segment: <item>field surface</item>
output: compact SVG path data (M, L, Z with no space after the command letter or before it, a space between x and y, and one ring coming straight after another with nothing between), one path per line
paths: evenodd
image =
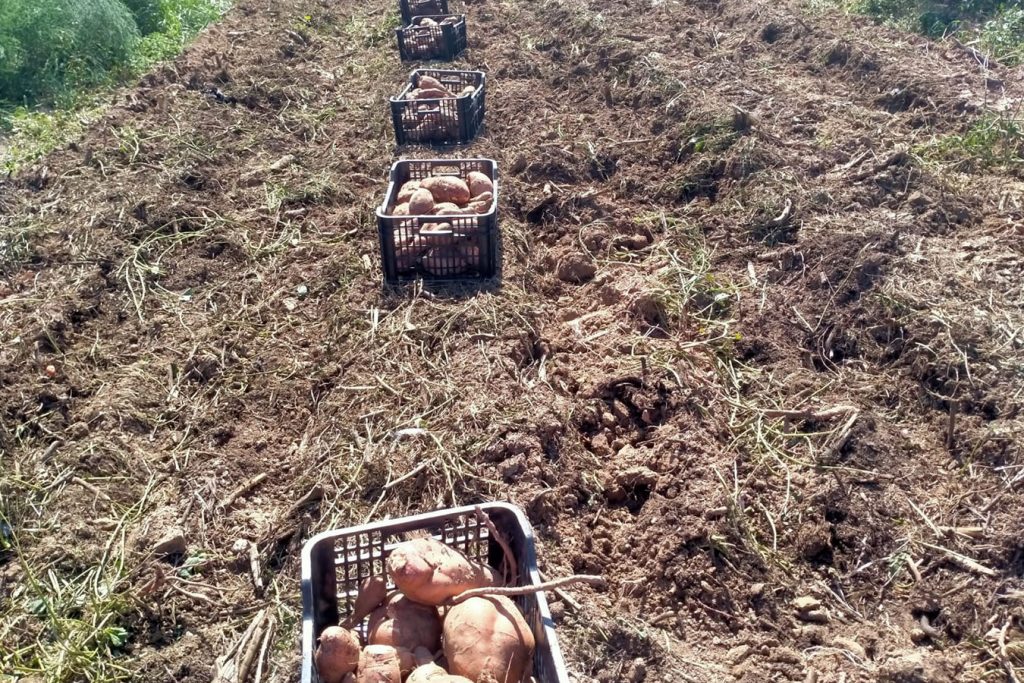
M1024 205L1020 113L1024 70L981 64L964 46L899 33L819 8L765 0L477 0L467 5L471 48L457 64L488 72L486 131L464 154L498 161L504 261L500 287L382 290L374 213L395 153L387 102L408 76L394 45L392 0L242 0L180 57L119 92L107 113L81 138L0 184L0 680L206 682L261 608L276 622L262 679L294 682L298 669L300 549L318 531L456 504L508 499L528 511L545 575L602 574L609 585L550 596L562 644L576 681L1017 682L1024 666ZM156 553L175 536L185 550L172 564ZM253 544L262 588L255 586L248 547Z

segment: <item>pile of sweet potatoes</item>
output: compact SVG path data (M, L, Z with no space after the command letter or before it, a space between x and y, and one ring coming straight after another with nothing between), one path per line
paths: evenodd
M410 540L394 548L387 559L386 570L396 589L387 591L385 576L372 577L363 582L351 616L338 626L327 627L321 634L315 660L322 683L519 683L530 681L535 643L533 633L515 603L505 597L485 594L459 599L465 591L498 587L503 581L492 568L473 561L460 552L432 538ZM368 617L363 634L353 630Z
M387 213L394 216L426 216L437 217L430 220L407 220L400 223L395 233L396 268L400 271L410 271L419 266L430 272L440 275L450 275L481 268L480 231L475 228L475 222L457 220L461 216L472 216L486 214L491 210L494 199L494 184L486 174L479 172L469 172L465 178L447 175L432 176L421 180L413 180L403 184Z
M459 138L461 116L458 104L459 98L472 97L480 87L475 85L449 86L432 76L420 75L413 86L409 88L397 98L409 102L401 112L401 121L404 129L412 140L423 142L436 141L440 142Z
M454 26L459 22L459 16L448 16L438 21L430 17L415 17L409 27L404 30L404 43L410 57L416 57L428 59L436 55L442 48L443 35L442 30L438 27L447 25Z

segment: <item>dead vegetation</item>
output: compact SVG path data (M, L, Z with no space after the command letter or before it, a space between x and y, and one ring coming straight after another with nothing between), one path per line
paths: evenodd
M500 287L381 290L374 218L393 152L384 101L408 76L389 43L397 19L389 4L248 0L177 61L144 78L81 140L2 185L0 227L0 582L2 671L49 680L209 680L215 665L236 672L254 642L266 681L294 678L299 625L298 552L312 532L385 516L501 497L523 505L535 526L545 575L602 574L608 589L569 588L553 603L564 647L578 680L994 681L1020 676L1024 553L1020 539L1023 351L1021 309L1022 190L1009 125L989 160L960 144L1020 88L1020 74L1001 70L998 90L963 52L919 49L903 35L763 2L655 3L643 11L609 0L469 4L470 50L460 64L489 71L487 129L471 151L500 163L504 262Z

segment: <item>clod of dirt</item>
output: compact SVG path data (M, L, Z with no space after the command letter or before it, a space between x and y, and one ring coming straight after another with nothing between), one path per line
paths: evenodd
M830 619L827 611L821 608L821 604L819 600L811 596L802 596L793 601L793 605L800 620L812 623L827 623Z
M155 556L159 558L166 558L184 554L187 549L187 544L185 536L181 529L173 528L167 531L153 547L152 551Z
M885 663L880 670L878 678L879 683L953 683L956 679L955 674L951 671L943 658L930 657L926 659L923 653L917 652L912 652L900 656Z
M726 658L731 664L736 665L740 664L748 658L753 653L753 648L747 644L742 644L730 649L726 655Z
M595 265L585 257L581 255L574 254L566 258L558 264L556 272L557 277L562 281L574 284L581 284L590 281L596 275L597 269Z

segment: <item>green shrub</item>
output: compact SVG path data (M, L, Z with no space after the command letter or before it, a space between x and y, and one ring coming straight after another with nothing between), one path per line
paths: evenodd
M174 56L200 29L217 18L230 0L0 0L0 103L15 104L60 103L71 98L80 91L148 67L153 61Z
M141 37L132 14L119 0L4 0L0 5L0 98L13 102L24 102L47 98L58 98L72 89L90 87L105 81L131 58Z

